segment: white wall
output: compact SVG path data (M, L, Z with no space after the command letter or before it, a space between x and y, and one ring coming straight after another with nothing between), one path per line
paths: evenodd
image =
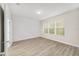
M48 21L49 19L49 21L52 20L64 19L65 33L65 35L63 36L54 35L48 34L43 33L42 36L42 37L46 38L57 41L68 44L74 46L79 47L79 25L78 27L79 23L79 9L75 9L75 10L70 11L57 16L48 18L44 20L43 19L43 23Z
M75 46L79 47L79 9L75 9L77 10L74 10L70 12L63 15L65 22L65 41Z
M13 37L14 41L24 40L27 39L37 37L39 37L40 33L40 21L36 19L32 19L27 17L21 16L22 17L18 16L15 16L13 20Z

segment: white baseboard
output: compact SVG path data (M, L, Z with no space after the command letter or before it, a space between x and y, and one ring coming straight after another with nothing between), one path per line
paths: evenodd
M34 35L24 38L19 39L12 42L15 42L23 40L27 40L33 38L40 37L40 35Z
M58 39L55 40L55 39L43 36L40 36L47 39L59 42L65 44L72 46L79 48L79 45L74 44L61 40L56 40Z

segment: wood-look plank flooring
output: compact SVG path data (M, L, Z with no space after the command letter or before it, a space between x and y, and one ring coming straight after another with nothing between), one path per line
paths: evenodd
M11 56L79 56L79 48L78 48L71 46L61 43L51 40L39 37L40 38L35 38L26 40L20 41L14 43L13 46L11 46L8 50L8 55Z

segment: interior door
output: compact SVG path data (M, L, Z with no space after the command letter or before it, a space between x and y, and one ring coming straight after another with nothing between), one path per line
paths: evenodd
M0 6L0 52L4 52L4 12L2 8Z

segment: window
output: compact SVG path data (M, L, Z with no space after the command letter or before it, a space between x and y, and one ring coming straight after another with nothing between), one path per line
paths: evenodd
M51 34L55 34L55 24L53 23L49 23L49 33Z
M48 33L48 23L45 23L43 26L44 30L43 28L44 32L44 33Z
M64 21L63 20L60 20L56 21L56 35L64 35Z
M51 21L47 23L47 22L43 24L43 33L50 34L60 35L64 35L64 21L62 20L55 20L57 21L52 21L51 23Z

